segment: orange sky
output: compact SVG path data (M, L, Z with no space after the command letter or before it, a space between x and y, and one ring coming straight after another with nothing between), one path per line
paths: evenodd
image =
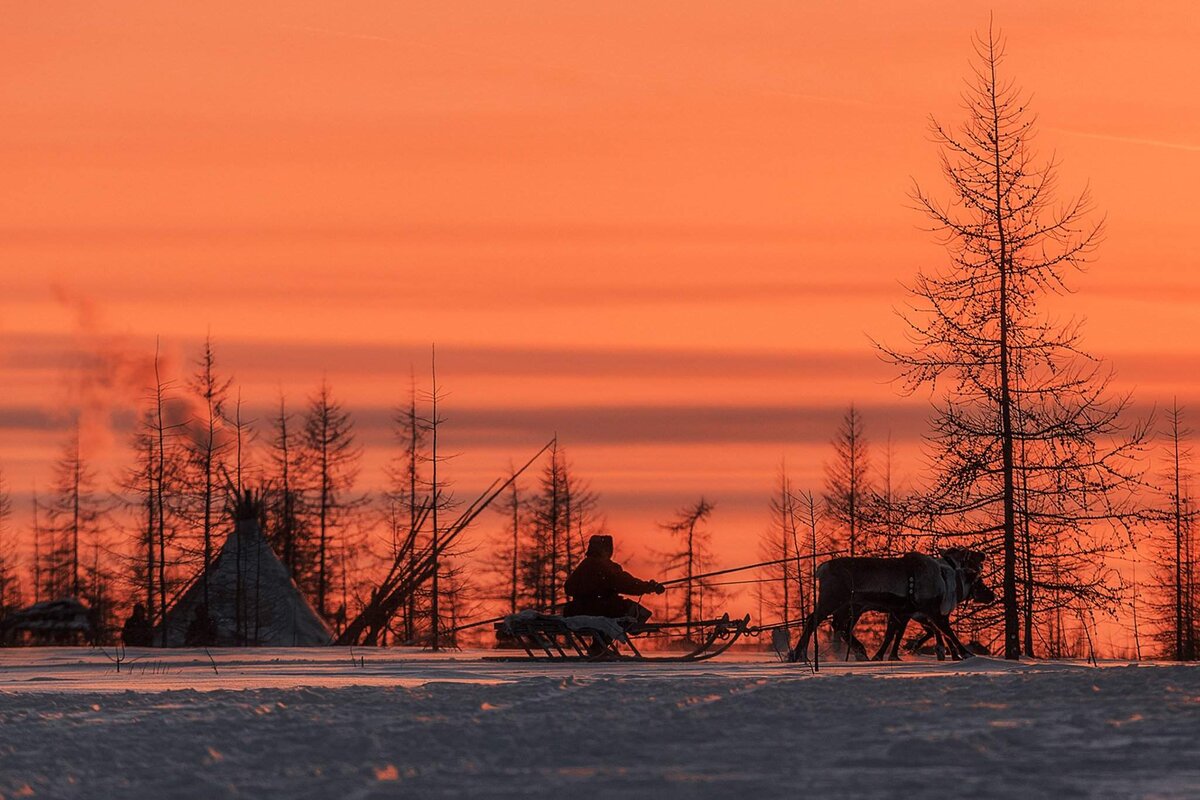
M938 187L926 115L954 122L973 31L987 25L990 3L662 3L633 5L546 3L197 4L4 2L0 41L0 271L0 464L19 498L48 479L66 408L83 400L99 417L140 397L145 378L134 362L152 352L156 333L177 364L209 330L252 409L271 405L281 388L298 401L325 375L358 416L370 452L364 481L378 482L388 406L406 391L409 371L438 342L451 441L464 490L540 445L556 429L580 471L600 493L618 535L655 542L654 523L703 492L719 504L713 528L729 557L753 552L777 463L786 456L804 485L815 485L836 418L851 399L863 406L875 441L893 432L907 473L918 469L911 444L921 429L921 402L895 397L866 337L895 338L901 282L944 258L905 199L912 177ZM1035 96L1041 150L1060 156L1064 191L1090 186L1109 223L1098 260L1063 307L1088 317L1087 345L1110 360L1142 406L1200 399L1194 187L1200 184L1200 105L1193 82L1200 21L1190 3L1083 2L994 9L1010 40L1008 71ZM108 470L119 455L99 437L91 444ZM93 358L83 373L72 367L82 350Z

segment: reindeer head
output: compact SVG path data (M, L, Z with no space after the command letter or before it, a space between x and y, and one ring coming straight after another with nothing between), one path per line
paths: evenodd
M981 552L959 547L953 547L941 550L941 557L953 566L959 577L960 585L960 595L963 599L986 605L995 602L997 596L984 582L982 574L983 565L987 556Z

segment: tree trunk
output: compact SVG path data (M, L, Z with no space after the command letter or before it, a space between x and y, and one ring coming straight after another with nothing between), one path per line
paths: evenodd
M1010 344L1008 296L1009 258L1001 182L1002 156L999 145L1000 137L1000 110L996 93L995 56L990 51L989 64L991 75L992 140L994 161L995 197L994 213L997 227L999 284L999 344L1001 440L1003 492L1003 604L1005 631L1005 659L1016 660L1020 659L1020 639L1019 612L1016 591L1016 540L1015 517L1014 446L1010 375Z
M438 389L436 374L436 351L431 349L431 378L432 382L431 403L431 491L432 499L431 518L432 530L431 537L433 558L431 584L431 648L436 653L440 647L439 590L440 555L439 542L439 508L441 501L438 483L438 433L439 423L437 412Z

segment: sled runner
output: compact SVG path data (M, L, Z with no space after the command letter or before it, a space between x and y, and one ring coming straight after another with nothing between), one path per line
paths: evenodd
M669 631L686 627L686 623L640 623L630 618L613 618L594 616L561 616L524 611L510 616L495 624L497 638L511 643L525 652L525 657L497 657L488 660L519 661L573 661L596 662L629 661L654 662L693 662L707 660L724 652L749 630L750 616L732 620L727 613L720 618L691 622L691 628L699 634L690 651L668 655L645 655L635 643Z

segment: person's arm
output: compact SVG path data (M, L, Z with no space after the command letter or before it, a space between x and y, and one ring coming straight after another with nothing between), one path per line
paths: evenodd
M611 581L613 586L618 593L637 595L658 592L659 584L654 581L639 580L614 563Z

